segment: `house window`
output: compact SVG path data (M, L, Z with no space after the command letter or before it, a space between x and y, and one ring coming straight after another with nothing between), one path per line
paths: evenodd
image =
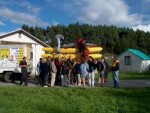
M19 33L18 36L18 38L21 38L21 33Z
M131 56L125 56L125 65L131 65Z

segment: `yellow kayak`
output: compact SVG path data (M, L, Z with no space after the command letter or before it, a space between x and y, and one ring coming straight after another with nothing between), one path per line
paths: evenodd
M65 54L67 55L61 54L42 54L42 57L47 58L49 56L52 58L66 58L66 59L70 57L72 58L70 59L73 59L80 58L80 54ZM100 54L90 54L88 55L94 58L94 59L101 58L103 56Z
M60 51L60 53L78 53L79 52L78 48L61 48ZM99 52L103 50L103 48L99 47L88 47L90 53L94 53ZM52 53L56 52L56 49L54 48L42 48L43 51L52 52Z

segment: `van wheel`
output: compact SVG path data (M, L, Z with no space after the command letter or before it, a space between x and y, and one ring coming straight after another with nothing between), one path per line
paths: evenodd
M12 80L13 72L5 72L4 75L4 81L6 82L10 82L8 83L12 82Z

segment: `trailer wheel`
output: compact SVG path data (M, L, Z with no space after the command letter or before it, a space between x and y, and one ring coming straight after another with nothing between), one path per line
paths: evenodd
M5 72L4 75L4 81L6 82L10 82L8 83L12 82L12 78L11 80L12 77L10 76L13 76L13 72Z

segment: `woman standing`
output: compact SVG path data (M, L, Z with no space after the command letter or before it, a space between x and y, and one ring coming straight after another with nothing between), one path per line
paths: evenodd
M88 73L89 85L90 86L94 87L94 86L95 78L94 80L95 76L95 72L94 74L95 67L94 60L90 55L88 63L89 67Z
M69 73L69 67L67 66L67 62L65 60L62 62L61 73L61 85L66 87L67 85L67 80L68 82L67 76Z
M77 85L80 86L81 84L81 79L80 72L81 74L80 69L80 61L78 60L75 65L74 68L74 72L77 79Z
M119 88L119 65L120 65L119 61L115 55L114 58L112 66L112 73L114 82L114 86L115 88Z
M82 60L82 62L80 66L81 76L81 78L83 87L84 89L86 84L85 83L85 78L87 74L87 68L85 60Z

